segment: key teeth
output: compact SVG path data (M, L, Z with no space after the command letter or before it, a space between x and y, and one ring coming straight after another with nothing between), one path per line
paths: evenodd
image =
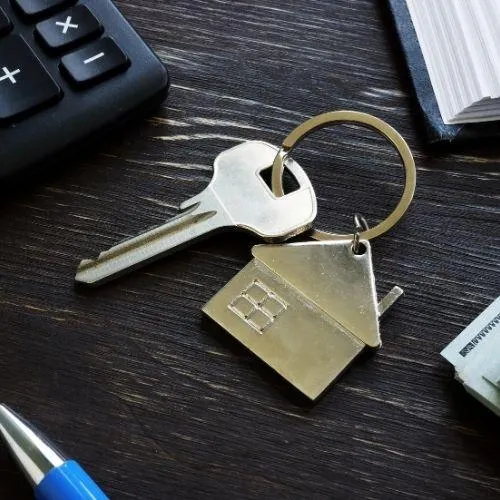
M101 252L100 252L96 259L85 259L81 260L78 266L77 271L78 272L86 270L89 267L95 265L105 258L107 253L109 252L109 250L105 250ZM123 241L127 241L126 237Z
M82 271L90 265L92 265L96 262L94 260L90 259L85 259L81 261L78 266L77 271L78 272Z
M89 285L94 285L97 284L93 281L88 279L88 275L87 271L99 261L96 260L88 259L84 259L78 265L75 277L75 282L82 284Z
M185 201L181 203L179 207L180 211L184 212L193 209L193 211L199 207L200 206L200 202L198 200L198 196L200 195L198 195Z
M78 266L75 277L75 282L79 285L83 285L93 287L104 283L105 282L104 278L103 280L95 279L95 277L91 271L92 266L96 265L97 261L88 259L84 259L86 260L82 260Z
M105 258L109 250L105 250L99 253L96 259L82 259L78 265L75 280L84 283L90 284L91 282L85 279L80 279L82 278L78 276L90 268L96 265Z

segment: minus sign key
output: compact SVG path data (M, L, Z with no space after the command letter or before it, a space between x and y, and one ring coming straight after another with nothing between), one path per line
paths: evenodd
M84 65L89 64L103 57L105 57L105 53L103 52L101 52L89 58L84 60L83 63Z
M61 71L75 86L85 87L92 85L126 70L130 63L129 59L111 38L105 37L83 48L63 57L61 61Z

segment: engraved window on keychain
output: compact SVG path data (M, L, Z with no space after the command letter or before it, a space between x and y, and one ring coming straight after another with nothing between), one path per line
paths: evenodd
M272 190L278 198L284 195L282 182L285 164L293 148L307 135L331 123L348 122L364 125L382 134L398 151L405 169L405 185L403 195L393 212L379 224L370 229L361 215L354 215L354 234L337 234L313 229L309 235L316 241L254 246L252 252L254 259L224 287L203 307L203 311L307 397L315 401L365 348L377 348L381 345L379 318L404 292L396 285L379 303L377 295L371 257L370 239L382 235L398 222L409 206L413 197L416 181L415 163L408 145L398 132L383 121L368 114L351 111L335 111L311 118L291 132L284 141L273 163L272 178Z

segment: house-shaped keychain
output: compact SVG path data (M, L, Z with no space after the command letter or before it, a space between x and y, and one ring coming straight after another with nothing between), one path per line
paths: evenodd
M352 239L335 241L325 241L255 246L252 250L254 259L203 307L203 311L311 400L316 400L365 347L376 348L380 346L379 318L403 292L399 287L394 287L382 301L378 303L372 265L370 244L366 241L360 241L363 253L354 253Z

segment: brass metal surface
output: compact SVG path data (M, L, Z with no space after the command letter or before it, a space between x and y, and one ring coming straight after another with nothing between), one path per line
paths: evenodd
M379 319L380 309L386 309L394 302L388 298L383 307L378 306L369 241L362 240L366 250L363 255L356 255L352 250L352 238L336 241L315 241L276 245L258 245L251 250L255 258L204 306L203 311L300 391L312 400L316 399L342 372L366 346L376 348L380 346Z
M378 305L378 309L379 317L382 317L388 310L405 292L398 286L394 286L380 301Z
M316 116L306 121L294 129L285 139L273 162L272 181L272 190L278 196L284 195L282 180L285 164L291 151L300 141L313 132L333 123L343 123L350 122L366 126L382 134L395 147L401 158L405 171L405 187L401 198L398 204L391 214L379 224L360 233L358 238L368 240L381 235L394 226L404 214L410 205L414 194L416 182L416 170L413 156L407 143L398 132L384 121L369 114L353 111L340 110L326 113ZM310 236L318 240L342 240L348 238L353 239L354 235L338 234L314 229Z

